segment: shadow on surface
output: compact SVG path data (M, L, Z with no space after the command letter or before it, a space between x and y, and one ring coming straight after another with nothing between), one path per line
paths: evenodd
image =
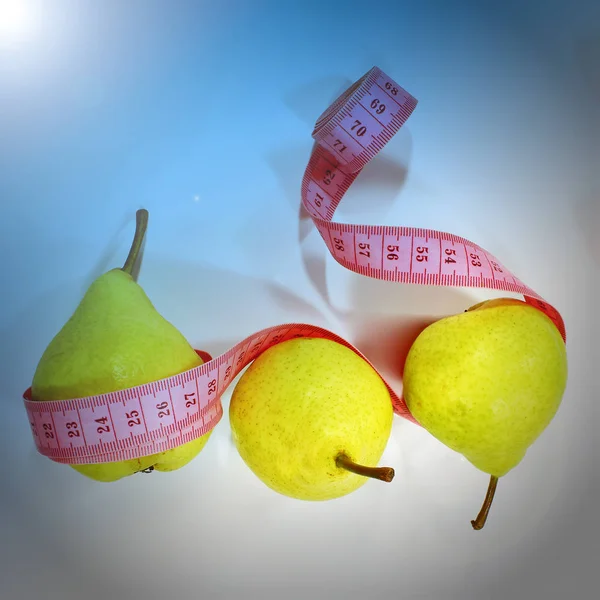
M355 82L345 77L339 76L329 76L320 78L313 81L297 87L285 94L283 98L284 104L303 122L310 126L309 136L315 124L321 114L347 89Z

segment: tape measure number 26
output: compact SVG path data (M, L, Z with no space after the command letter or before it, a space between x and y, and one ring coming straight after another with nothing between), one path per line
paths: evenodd
M517 278L497 259L481 247L463 238L439 231L404 227L338 224L331 219L343 196L364 167L384 146L408 119L418 101L375 66L339 97L318 119L312 135L317 143L310 157L301 185L301 199L331 254L344 267L366 276L408 284L477 287L522 293L525 301L547 314L566 341L564 322L557 310ZM220 398L237 374L269 347L295 337L322 337L346 345L371 364L357 348L331 331L308 324L292 323L266 328L249 336L215 359L198 350L206 363L175 376L109 394L47 402L33 401L30 387L22 396L37 450L43 455L59 463L80 464L126 460L168 450L205 434L216 426L223 414ZM416 423L403 400L386 382L396 414Z

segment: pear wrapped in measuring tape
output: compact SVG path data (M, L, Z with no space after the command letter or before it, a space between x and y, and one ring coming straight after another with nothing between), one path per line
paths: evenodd
M92 282L73 314L51 341L43 353L35 371L31 387L31 399L39 402L80 398L115 392L172 376L203 364L203 360L178 330L157 311L143 289L133 278L132 271L137 261L147 226L148 212L141 208L136 215L136 231L129 254L123 267L113 269L101 275ZM95 481L113 482L138 472L178 470L195 458L206 444L213 430L164 452L120 461L70 465L73 469ZM139 423L141 416L138 410L128 414L131 423ZM106 420L98 425L109 432L111 423ZM75 425L69 435L82 435Z
M424 329L411 346L404 365L404 398L411 413L423 427L444 444L463 455L478 469L490 475L488 492L477 518L472 521L473 528L479 530L485 525L499 479L520 464L529 448L552 421L561 403L566 386L568 370L566 346L557 327L547 315L524 301L510 298L498 298L479 303L461 313L440 319Z

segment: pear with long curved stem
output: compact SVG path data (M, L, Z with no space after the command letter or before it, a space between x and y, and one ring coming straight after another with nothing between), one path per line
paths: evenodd
M115 268L101 275L92 282L70 318L47 346L37 366L32 383L32 399L39 401L59 400L84 397L113 392L171 376L202 364L202 360L180 332L158 313L145 292L132 276L145 236L148 220L148 211L141 209L136 212L136 230L128 256L122 268ZM203 448L212 431L196 439L164 452L122 461L70 465L73 469L92 479L106 482L118 480L137 472L168 471L178 469L191 461Z
M480 530L486 524L499 479L520 464L528 449L543 432L554 417L560 405L567 383L568 368L565 344L556 326L544 313L521 300L510 298L499 298L478 303L463 313L440 319L423 330L410 348L404 367L403 395L409 409L418 422L435 437L450 448L463 455L476 467L490 476L487 494L479 513L471 523L474 530Z

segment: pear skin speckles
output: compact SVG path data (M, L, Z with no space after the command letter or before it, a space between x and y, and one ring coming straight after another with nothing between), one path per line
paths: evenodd
M366 483L367 479L335 466L335 456L344 451L354 462L375 467L384 451L391 432L393 410L388 390L374 369L351 350L333 341L317 338L300 338L278 344L260 355L242 375L232 394L229 413L233 438L241 457L258 478L271 488L282 494L303 500L327 500L348 494Z
M423 427L448 447L462 454L479 469L492 475L502 476L520 463L529 447L548 425L558 410L567 383L567 361L565 345L557 329L547 316L529 305L512 303L505 305L497 305L441 319L428 327L416 339L407 356L404 370L403 395L411 412Z

